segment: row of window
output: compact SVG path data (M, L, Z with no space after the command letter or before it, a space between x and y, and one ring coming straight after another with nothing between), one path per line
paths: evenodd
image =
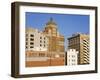
M47 46L45 45L40 44L40 47L44 46L45 47ZM34 44L33 46L30 46L30 48L34 48ZM28 48L26 45L26 50Z
M76 44L78 45L73 45L69 46L69 49L76 49L78 52L80 48L80 45Z
M30 34L30 37L34 37L34 35L32 34ZM29 34L26 34L26 38L28 35Z
M45 41L40 40L40 43L44 42L45 43L47 42ZM30 41L34 41L34 39L30 38ZM27 37L26 40L27 41L28 41Z
M34 45L34 43L32 42L30 42L30 45ZM26 42L26 45L28 45L28 42Z
M40 43L44 42L45 45L46 41L44 41L40 40ZM35 44L32 42L30 42L30 44ZM26 46L27 44L29 42L26 42ZM32 39L31 41L33 41Z
M79 38L73 38L69 40L69 44L74 44L79 43Z
M25 56L30 57L42 57L47 56L43 53L38 53L40 54L33 53L29 53Z
M71 63L68 65L77 65L75 63Z
M34 38L30 38L30 41L34 41ZM28 38L26 38L26 41L28 41Z
M89 44L89 42L87 42L83 41L84 44Z
M74 55L70 55L67 57L71 57L74 58L76 56Z
M34 48L34 46L30 46L30 48ZM26 45L26 50L28 48Z
M86 40L82 40L87 43L90 41Z
M74 59L69 59L69 62L76 62L76 60Z
M32 34L30 34L30 37L34 37L34 35ZM44 41L46 39L44 36ZM40 37L41 40L43 37ZM28 36L28 34L25 35Z
M29 57L33 57L31 56L36 57L36 56L39 57L45 57L43 56L53 58L56 56L53 54L41 53L35 53L29 52L31 53L25 54ZM64 55L59 55L59 57L63 57L62 56L64 57Z
M34 43L32 42L30 42L30 45L34 46ZM28 45L28 42L26 42L26 45ZM42 46L42 44L39 45ZM45 48L45 43L44 46Z

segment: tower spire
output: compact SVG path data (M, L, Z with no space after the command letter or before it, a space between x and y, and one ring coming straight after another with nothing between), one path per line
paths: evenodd
M50 21L53 22L53 18L51 16Z
M57 25L54 21L52 17L51 17L49 21L48 21L46 25L53 24L53 25Z

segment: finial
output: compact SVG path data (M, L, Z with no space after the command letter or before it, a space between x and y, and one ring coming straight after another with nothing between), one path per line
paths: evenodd
M52 16L50 19L51 23L53 20Z
M53 20L52 16L49 21L48 21L46 25L53 24L53 25L57 25Z

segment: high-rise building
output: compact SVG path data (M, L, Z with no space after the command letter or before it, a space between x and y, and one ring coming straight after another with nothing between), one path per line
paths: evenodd
M89 57L90 59L89 50L89 35L85 34L77 33L78 34L73 34L72 36L68 38L68 49L76 49L76 51L79 51L78 58L78 64L89 64Z
M67 65L69 66L73 65L77 65L78 63L78 59L77 61L78 57L78 51L77 51L74 49L68 49L67 52Z

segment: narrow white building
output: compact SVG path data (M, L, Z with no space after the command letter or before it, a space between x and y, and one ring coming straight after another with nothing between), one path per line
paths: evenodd
M75 50L77 49L69 49L67 52L67 65L69 66L73 65L77 65L78 63L78 51Z
M26 44L26 50L39 51L47 51L48 47L48 39L43 32L38 31L38 29L28 28L26 28L26 42L25 40Z

